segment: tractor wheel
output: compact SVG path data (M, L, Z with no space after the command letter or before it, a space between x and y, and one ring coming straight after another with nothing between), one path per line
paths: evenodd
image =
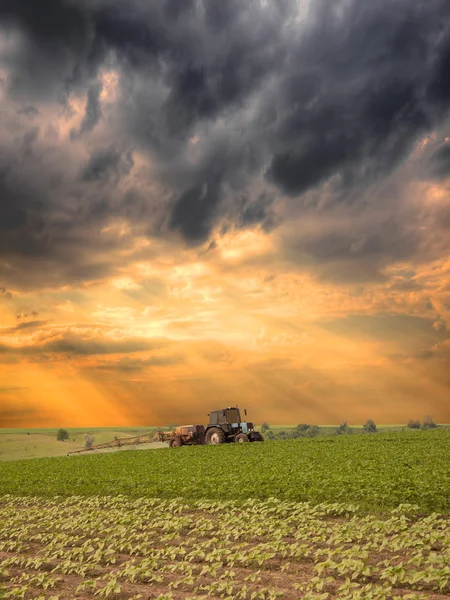
M170 448L182 446L182 442L180 438L178 437L174 437L176 438L171 439L169 443L169 446Z
M235 440L236 443L245 443L249 442L249 439L247 435L243 433L240 433L236 435Z
M209 445L214 445L221 444L225 442L225 435L224 431L220 428L213 427L209 429L208 430L206 434L206 443Z

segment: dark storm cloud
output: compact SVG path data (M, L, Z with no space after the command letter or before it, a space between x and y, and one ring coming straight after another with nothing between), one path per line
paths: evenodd
M441 146L433 155L431 158L429 171L432 178L440 179L444 179L450 176L450 144L446 143Z
M425 221L425 217L430 218L431 227L435 225L436 219L434 214L429 215L423 210L413 204L409 207L407 195L387 187L382 186L377 192L378 203L374 206L365 206L363 211L360 204L346 206L334 205L321 210L307 209L303 210L304 223L300 223L289 236L285 236L281 242L281 253L290 263L308 266L319 280L348 283L355 282L366 283L372 281L386 280L387 276L382 274L382 268L392 260L402 261L418 255L423 261L431 258L445 246L445 230L439 226L433 239L431 247L427 247L421 226ZM397 201L394 209L388 205L393 196Z
M369 6L360 2L348 2L349 8L340 19L335 14L342 9L341 3L318 2L315 23L292 54L281 79L281 88L270 102L266 122L271 121L275 151L266 175L288 194L298 195L338 174L343 176L364 165L363 175L365 182L379 175L386 176L404 159L418 135L438 124L447 92L436 83L441 76L443 53L448 52L444 44L435 44L441 34L445 34L446 26L442 27L450 15L450 7L443 3L407 3L398 1L393 3L375 2Z
M74 130L70 133L72 138L89 132L93 130L100 120L101 116L100 93L101 95L102 87L98 82L89 87L87 95L87 101L85 115L81 124L78 132Z
M171 218L170 226L175 229L180 229L187 240L194 242L201 242L207 240L211 226L211 219L220 200L221 195L220 184L211 180L201 185L197 185L187 190L181 194L175 203Z
M92 153L88 163L84 168L82 174L82 179L87 182L107 179L112 175L116 174L118 176L129 173L133 166L133 160L131 151L122 152L116 148L112 147L100 150Z
M10 81L10 90L15 98L32 97L38 101L54 94L63 94L71 84L87 75L97 63L98 57L91 43L89 18L84 5L61 0L44 0L38 4L28 0L4 0L0 7L1 22L7 33L18 31L21 36L20 45L12 55L6 55L6 65L12 69L12 77Z
M14 137L20 139L20 144L14 145L14 139L2 139L0 122L0 257L0 280L10 287L29 288L66 285L78 281L86 281L106 277L117 268L117 256L113 257L116 243L110 238L98 234L107 219L127 215L139 224L139 217L145 216L150 207L146 208L144 198L145 189L141 189L138 194L132 195L131 190L121 189L120 184L133 167L132 152L120 143L92 150L88 156L83 152L82 159L74 160L69 147L43 142L41 134L19 123L15 126Z
M204 243L223 218L235 226L272 228L277 222L271 210L279 193L298 199L328 183L331 202L356 201L363 207L380 200L376 194L368 198L365 188L384 180L406 161L416 140L433 131L446 119L450 96L450 4L445 0L419 2L378 0L369 4L360 1L318 0L300 15L298 2L285 0L269 3L208 0L177 3L172 0L147 3L136 0L124 4L118 0L3 0L0 6L0 31L7 41L1 62L7 74L3 90L19 118L35 122L44 114L47 102L57 102L67 112L70 98L86 98L83 117L69 140L53 142L62 152L42 153L41 146L50 137L36 125L2 144L3 135L11 126L6 118L0 121L0 250L13 266L44 256L70 279L89 277L89 268L100 276L110 269L109 265L85 264L83 249L90 246L94 254L98 247L98 237L80 235L88 222L100 226L110 215L123 215L137 223L148 221L149 234L179 232L189 244ZM134 173L131 152L117 148L135 148L146 155L152 165L152 176L163 188L160 198L135 188L117 190L117 177ZM108 119L102 110L102 69L113 69L120 75L113 119ZM347 243L334 231L334 238L313 240L300 250L325 263ZM362 254L381 255L386 236L371 231L369 221ZM408 247L389 248L389 258L403 257L421 247L420 234ZM444 177L448 168L444 149L436 158L435 177ZM87 163L72 151L71 146L85 143L90 155ZM390 228L395 235L403 216L395 213ZM165 219L154 215L154 207L164 202ZM101 151L98 143L86 142L102 128ZM136 197L145 198L135 210L129 201ZM73 182L73 170L81 174L81 187Z
M38 110L33 106L29 105L22 108L18 111L19 114L24 115L31 118L35 117L40 114Z
M272 212L272 208L275 203L274 195L263 192L256 197L256 199L252 200L245 197L242 198L242 203L239 207L239 211L240 219L236 219L242 227L250 227L256 225L261 224L265 231L269 231L276 225L277 221L276 217Z

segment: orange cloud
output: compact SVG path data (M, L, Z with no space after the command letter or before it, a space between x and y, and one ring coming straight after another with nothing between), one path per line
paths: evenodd
M49 292L43 300L39 293L14 293L14 302L22 307L40 304L39 319L17 319L11 307L0 333L0 412L3 426L43 424L37 414L45 415L45 425L144 425L201 420L213 405L238 403L247 407L255 420L277 422L337 422L344 418L356 423L370 417L383 422L405 422L411 417L431 412L437 421L449 421L447 372L448 294L445 282L450 273L448 260L425 265L407 263L389 266L383 281L366 287L325 283L315 280L312 273L289 272L281 263L276 271L262 261L253 266L251 257L273 253L276 238L255 233L225 240L217 247L218 259L211 252L200 256L188 251L175 262L170 254L156 261L131 263L126 273L89 287ZM18 380L21 390L12 390Z

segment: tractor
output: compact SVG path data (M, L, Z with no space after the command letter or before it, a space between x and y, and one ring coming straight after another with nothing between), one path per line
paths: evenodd
M209 418L209 423L206 427L206 434L205 436L206 444L218 444L230 442L246 443L247 442L260 442L264 441L262 434L254 429L253 423L241 421L240 409L236 406L214 411L208 414ZM244 409L245 416L247 414L246 408Z

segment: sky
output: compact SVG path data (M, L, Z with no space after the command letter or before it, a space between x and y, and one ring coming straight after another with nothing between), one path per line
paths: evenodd
M363 422L402 423L430 414L436 421L450 423L450 3L446 0L159 0L2 0L0 7L0 427L120 426L205 422L209 411L238 403L254 422L275 424Z

